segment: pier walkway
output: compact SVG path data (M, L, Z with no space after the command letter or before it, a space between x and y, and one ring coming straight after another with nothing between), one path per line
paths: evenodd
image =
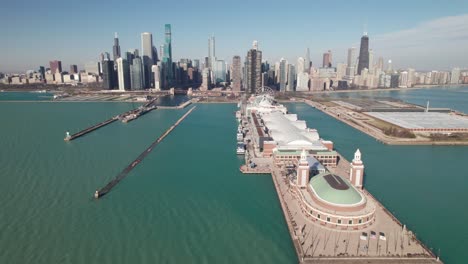
M81 131L76 133L69 136L67 131L67 136L63 139L66 141L70 141L82 136L95 130L102 127L107 125L119 119L119 117L118 116L114 116L114 117L102 122L87 128Z
M113 117L107 120L94 125L78 132L74 134L70 135L69 135L67 131L67 136L63 139L66 141L70 141L82 136L95 130L114 122L115 121L127 115L137 112L140 109L138 108L131 110L121 114ZM142 108L148 108L155 103L156 99L151 100L143 105Z
M196 105L189 110L177 121L167 130L159 137L144 151L129 165L112 180L106 185L100 189L95 192L94 197L97 199L105 195L122 180L127 176L129 172L137 166L156 146L169 134L193 111L196 107Z

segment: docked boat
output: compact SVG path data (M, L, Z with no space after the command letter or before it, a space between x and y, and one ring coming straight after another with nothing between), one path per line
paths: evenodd
M244 137L242 131L238 131L237 136L237 140L238 142L242 142Z
M242 142L238 142L237 145L237 149L236 151L238 155L244 155L245 153L245 144Z

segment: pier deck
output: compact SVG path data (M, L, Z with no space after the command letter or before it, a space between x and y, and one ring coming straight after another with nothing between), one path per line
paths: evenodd
M68 136L63 139L66 141L70 141L82 136L93 131L98 129L111 123L112 123L117 120L121 117L135 112L139 109L137 108L132 110L131 110L121 114L113 117L107 120L94 125L78 132L68 137ZM144 108L147 108L154 104L157 98L154 99L148 102L143 105Z
M122 180L127 176L129 172L137 166L156 146L169 134L193 111L196 107L196 105L189 110L179 119L167 130L160 136L146 149L131 163L121 172L112 180L106 185L102 188L96 191L94 195L96 199L101 197L107 194L113 188Z
M63 140L67 141L70 141L82 136L93 131L109 124L117 120L118 120L118 115L107 120L94 125L85 129L81 131L71 135L70 137L67 137Z

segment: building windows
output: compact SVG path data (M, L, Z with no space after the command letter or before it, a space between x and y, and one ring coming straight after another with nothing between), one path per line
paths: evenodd
M362 223L362 219L359 219L358 223L361 224Z
M321 218L320 214L317 214L317 218L320 219Z
M332 221L331 220L330 217L327 217L326 220L328 222Z
M337 221L338 224L341 224L342 222L341 218L340 220L339 218Z
M313 213L313 211L311 209L310 212L311 216Z
M349 225L352 225L353 224L353 220L351 218L348 222Z

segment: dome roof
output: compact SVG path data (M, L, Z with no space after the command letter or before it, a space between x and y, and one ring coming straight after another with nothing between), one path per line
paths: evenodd
M321 200L327 203L340 206L354 206L362 203L364 200L363 196L346 180L340 176L336 175L326 172L327 173L322 173L313 177L312 178L309 184L314 194Z

